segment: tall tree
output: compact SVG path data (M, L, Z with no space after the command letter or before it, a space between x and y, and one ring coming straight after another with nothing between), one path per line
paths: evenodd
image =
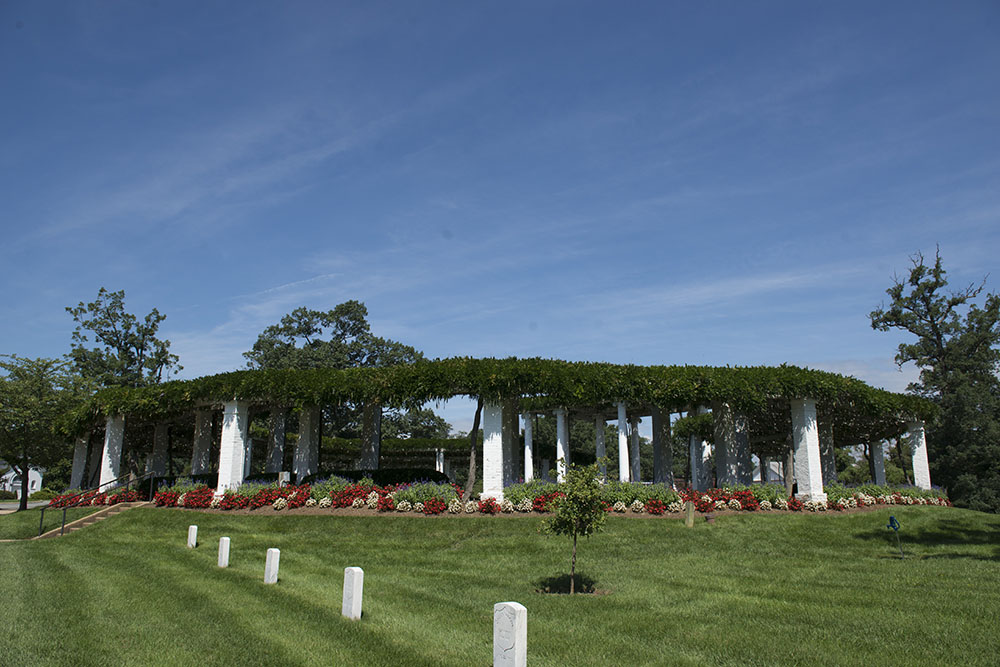
M1000 512L1000 379L1000 295L986 293L981 306L974 302L984 293L985 281L957 291L947 291L948 280L938 251L931 266L920 252L911 258L912 266L906 280L896 278L887 292L892 301L870 313L872 327L877 330L902 329L916 336L916 341L900 343L895 359L898 366L912 361L921 370L918 381L910 385L910 390L940 404L941 418L927 429L928 447L933 479L947 487L954 502L979 510Z
M423 355L412 347L373 335L367 320L368 311L363 303L351 299L328 311L311 310L301 307L284 316L278 324L267 327L259 336L252 349L244 354L248 361L248 367L255 369L314 368L341 368L390 365L414 362L423 359Z
M178 357L169 351L170 341L157 338L159 325L166 318L154 307L142 320L124 310L124 291L110 292L101 286L96 300L89 303L80 302L76 307L66 307L67 311L77 323L69 356L80 375L104 387L115 386L141 387L158 383L181 370Z
M79 380L70 374L67 362L49 359L32 359L7 356L0 358L0 369L4 373L0 378L0 455L20 477L22 490L19 510L27 509L30 469L49 465L67 454L67 436L59 430L61 420L80 398L82 390Z

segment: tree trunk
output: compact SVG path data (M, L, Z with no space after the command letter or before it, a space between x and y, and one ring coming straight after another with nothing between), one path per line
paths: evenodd
M870 476L872 483L875 483L876 479L874 457L872 456L870 444L866 443L863 446L863 455L867 462Z
M793 449L789 448L783 468L783 474L786 490L788 497L793 496L794 484L794 453Z
M913 484L906 462L903 452L903 442L901 438L896 438L896 451L899 465L903 472L905 484L909 486Z
M29 492L29 468L26 458L21 462L20 471L16 465L11 466L14 471L19 474L21 481L21 491L18 511L23 511L27 509L27 504Z
M462 499L463 504L470 500L477 473L476 466L476 454L478 442L478 435L483 405L483 400L479 397L477 404L473 425L469 435L470 443L470 454L469 473Z
M571 570L570 593L571 595L575 594L575 567L577 548L577 535L575 532L573 535L573 546L572 553Z

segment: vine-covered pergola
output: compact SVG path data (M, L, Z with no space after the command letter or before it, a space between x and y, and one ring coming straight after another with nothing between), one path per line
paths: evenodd
M292 407L300 410L292 473L300 480L317 472L322 407L347 405L364 406L361 468L378 468L382 409L422 405L429 401L465 396L483 400L483 496L502 498L504 485L533 476L532 414L547 413L557 417L556 476L560 481L569 458L568 419L593 419L595 456L605 456L605 423L617 419L618 480L639 481L638 419L651 417L655 483L666 481L671 464L668 441L671 413L711 414L719 484L751 483L751 447L763 458L791 451L799 498L824 501L823 483L832 475L834 445L871 444L878 476L882 440L911 434L915 483L930 488L923 423L934 415L935 405L920 398L873 388L858 379L794 366L760 367L645 366L538 359L453 358L386 367L294 370L244 370L135 389L112 388L99 391L75 418L79 432L87 432L104 422L104 444L100 466L101 484L119 477L126 419L154 425L153 452L147 467L158 474L166 459L166 424L182 419L194 419L192 474L210 472L212 412L223 412L217 492L238 487L249 473L248 430L250 410L266 410L271 414L267 471L280 471L285 444L285 416ZM696 487L706 488L707 443L692 434L690 447L692 479ZM86 442L77 441L73 478L80 480L86 457ZM523 452L519 445L522 418L524 427Z

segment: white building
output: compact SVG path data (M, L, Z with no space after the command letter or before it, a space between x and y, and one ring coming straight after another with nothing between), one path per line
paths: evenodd
M22 489L22 484L21 477L12 468L0 476L0 490L14 492L19 500ZM35 468L29 468L29 495L42 488L42 471Z

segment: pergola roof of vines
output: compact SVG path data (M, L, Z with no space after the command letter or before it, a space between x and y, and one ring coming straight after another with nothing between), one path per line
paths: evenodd
M169 421L197 409L237 400L265 406L339 405L378 402L387 407L405 407L462 395L502 404L516 402L519 410L546 410L564 406L578 416L612 414L616 403L625 402L631 411L658 408L664 412L690 411L696 406L724 402L749 416L753 434L788 433L788 399L807 398L816 400L820 417L833 422L838 444L850 444L897 436L906 430L907 421L930 421L936 406L924 399L874 388L855 378L793 366L759 367L643 366L533 358L451 358L393 366L340 369L272 370L244 370L138 388L108 388L97 393L77 417L77 423L93 424L95 419L118 413L145 421Z

